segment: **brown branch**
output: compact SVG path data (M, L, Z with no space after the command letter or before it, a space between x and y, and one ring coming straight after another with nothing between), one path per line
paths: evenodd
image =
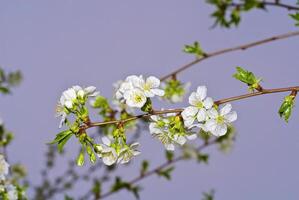
M179 109L172 109L164 110L154 111L150 113L147 113L135 116L122 120L117 120L102 122L90 122L87 126L86 124L80 127L83 132L87 129L94 127L107 125L111 124L115 124L124 123L142 118L147 118L153 115L158 115L170 113L180 113L184 110L181 108L177 108ZM286 92L290 92L299 91L299 86L294 86L292 87L279 88L271 89L263 89L260 91L255 92L236 96L218 100L214 102L216 105L220 105L226 103L239 100L262 95L275 93Z
M282 3L278 1L272 2L266 1L262 1L264 2L260 2L261 9L262 8L266 8L268 6L283 8L287 9L288 10L295 10L299 11L299 7L287 4ZM244 6L244 3L232 3L228 5L231 7L236 7L240 8L240 7Z
M214 103L218 105L223 104L229 102L243 99L261 95L268 94L284 92L291 92L292 94L296 94L299 90L299 86L295 86L297 87L278 88L274 89L262 89L262 91L259 91L247 94L237 96L223 99L217 101ZM170 161L165 162L157 167L147 172L136 177L130 181L128 183L132 185L150 176L155 174L163 169L180 161L184 159L184 155L181 155L177 157ZM216 142L216 139L214 140L203 144L197 148L197 151L200 151L213 144ZM180 112L183 110L181 109L176 109L172 110L156 111L155 114L161 114L173 112ZM106 198L119 191L110 191L108 192L103 194L100 199L102 199ZM146 116L150 116L147 114L143 115ZM139 117L137 118L141 118L143 117Z
M294 31L296 32L291 32L279 35L274 36L261 40L254 42L249 43L230 48L227 48L205 54L204 57L198 58L191 62L184 65L180 67L176 70L162 77L161 80L164 81L167 79L172 77L178 74L194 65L209 58L213 57L227 53L242 50L246 50L253 47L261 45L267 43L275 41L292 37L297 36L299 36L299 31Z

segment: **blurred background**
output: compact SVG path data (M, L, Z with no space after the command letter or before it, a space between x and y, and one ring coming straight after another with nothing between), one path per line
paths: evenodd
M40 171L45 161L46 142L51 141L60 130L58 128L59 120L54 117L56 104L63 90L75 84L86 86L95 85L105 97L113 97L112 83L131 74L153 75L160 77L172 71L181 65L191 61L195 58L182 52L183 45L199 41L203 49L208 52L249 42L275 35L297 30L287 11L282 9L272 8L267 12L261 11L253 11L243 16L240 27L231 29L211 28L215 21L209 17L214 9L203 1L195 0L178 1L168 0L140 1L136 0L118 1L113 0L107 1L92 0L88 1L60 0L45 1L27 0L6 1L2 0L0 4L0 65L10 71L20 69L25 77L21 86L13 91L13 95L0 97L0 115L5 121L7 128L15 133L16 138L8 151L10 162L22 162L27 168L31 182L37 185L41 180ZM280 119L277 112L282 100L286 94L272 94L235 102L232 107L238 112L238 120L235 124L238 132L237 140L232 151L225 155L212 148L207 150L212 154L208 165L200 165L193 161L186 161L178 163L170 182L156 176L152 176L142 181L141 199L200 199L202 192L214 188L216 192L216 199L240 199L244 200L261 199L298 199L299 138L298 125L299 114L298 105L294 110L291 120L287 123ZM236 52L209 59L178 75L179 80L192 82L191 91L199 85L207 85L209 94L214 100L246 93L247 89L244 85L232 78L236 66L242 66L263 78L262 85L266 88L284 87L298 85L299 62L298 55L299 37L271 43L241 52ZM141 161L145 159L151 160L151 167L159 165L164 159L164 147L144 129L140 140L142 154L134 160L129 167L119 166L114 174L123 176L126 181L138 175ZM66 156L59 159L53 175L63 173L69 159L75 158L78 151L78 142L73 137L66 147ZM124 190L108 198L112 200L120 199L125 200L134 199L132 195ZM77 185L70 194L75 196L84 193L90 188L84 183ZM170 106L157 101L154 106L158 108ZM170 107L183 107L187 105L187 101ZM91 164L87 162L86 167L78 170L84 170ZM60 195L53 199L62 199ZM95 121L97 116L90 117ZM103 191L110 189L104 186ZM32 189L27 193L32 195Z

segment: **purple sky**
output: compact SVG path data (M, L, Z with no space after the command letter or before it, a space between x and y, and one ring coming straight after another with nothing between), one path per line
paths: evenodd
M94 85L107 97L112 96L112 83L131 74L138 74L162 76L194 58L181 52L183 45L198 40L207 52L260 39L298 29L284 10L273 8L269 12L255 11L244 16L240 28L228 30L219 28L210 29L213 22L209 15L213 9L201 1L195 0L181 1L165 0L140 1L136 0L118 1L113 0L105 1L94 0L86 1L61 0L41 1L28 0L24 1L0 1L0 65L9 70L21 69L25 77L21 87L15 90L13 96L0 97L1 117L5 119L6 126L16 134L16 138L9 150L10 161L23 162L28 168L30 179L36 183L40 180L39 171L43 165L46 142L52 139L58 131L59 120L54 118L55 105L62 91L73 84ZM277 111L285 93L253 98L233 103L234 109L238 111L239 119L235 124L238 131L238 137L234 150L227 156L213 150L209 165L199 165L193 161L183 162L177 165L172 181L168 182L155 176L142 181L143 190L141 196L143 200L156 199L201 199L201 192L216 188L216 199L240 199L244 200L261 199L279 200L284 199L298 199L299 138L298 127L299 111L297 106L288 125L278 117ZM202 83L209 87L209 95L217 99L233 96L247 92L246 87L231 77L235 70L235 66L242 66L262 77L264 87L271 88L298 85L298 54L299 38L293 38L262 46L242 52L228 54L207 60L182 73L179 77L183 80L192 82L192 90ZM149 132L145 131L141 141L142 154L134 160L132 166L125 169L121 168L115 173L129 177L139 174L137 170L142 159L152 159L152 166L156 166L163 160L164 150L162 145L150 137ZM132 199L131 195L123 190L109 199ZM65 149L69 152L78 148L74 139ZM78 186L77 193L81 192ZM57 173L64 171L59 169Z

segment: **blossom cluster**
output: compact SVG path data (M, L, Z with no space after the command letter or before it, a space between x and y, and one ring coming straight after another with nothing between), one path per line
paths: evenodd
M176 116L172 114L167 114L163 116L152 115L151 118L152 122L149 125L149 130L152 135L156 138L160 140L164 146L165 146L166 150L173 151L175 150L175 145L181 145L181 146L185 144L187 140L192 140L196 138L196 134L186 129L185 128L180 117L181 116Z
M6 161L3 155L0 154L0 197L5 198L3 199L16 200L18 199L18 195L17 188L13 185L7 181L7 177L9 172L9 165Z
M115 96L119 101L124 102L130 107L137 108L142 108L146 103L148 98L151 98L155 96L163 96L165 92L161 89L159 89L160 84L160 80L157 78L153 76L151 76L145 79L140 75L141 76L131 75L133 76L128 76L120 85L119 89L116 92Z
M226 134L232 122L237 119L237 112L231 111L232 107L229 103L225 105L220 110L211 97L207 97L207 86L199 86L196 91L191 93L189 97L189 106L184 109L180 112L168 110L167 112L160 111L160 114L156 114L151 103L151 98L157 96L172 102L177 102L184 96L187 86L176 80L168 81L164 90L160 88L160 80L152 75L146 78L140 76L132 75L127 77L124 81L120 81L115 84L115 92L112 103L114 107L111 106L106 98L98 95L96 88L92 86L85 88L78 86L74 86L64 91L60 99L58 107L58 115L62 117L60 126L67 121L66 116L71 113L77 117L76 122L70 128L70 130L59 133L52 143L57 143L60 150L68 139L74 134L78 137L80 142L90 157L91 162L96 162L95 154L107 165L112 165L116 163L127 163L134 157L141 153L137 150L139 143L128 144L125 132L132 128L130 123L134 122L133 126L136 126L135 120L128 119L135 116L132 115L134 108L139 108L149 116L149 131L153 137L158 139L165 147L169 151L174 151L176 146L182 146L189 140L196 139L199 131L193 128L197 128L218 137ZM82 125L87 126L90 124L88 113L88 108L84 105L89 97L96 97L91 103L92 107L100 110L99 114L103 117L104 122L115 121L112 123L103 124L109 131L104 132L106 136L102 138L102 142L98 144L84 132L80 132ZM81 152L77 161L81 166L84 162L84 152ZM89 149L93 147L94 153Z
M64 91L61 96L56 109L57 117L61 117L61 121L59 127L61 128L64 123L66 122L66 118L68 114L73 113L75 114L82 113L82 108L81 106L85 104L87 100L88 97L94 97L96 96L100 93L96 91L96 87L92 86L87 87L83 88L79 86L74 86Z
M124 164L129 162L133 157L139 155L140 153L137 149L138 145L140 144L136 142L129 145L125 144L121 144L117 142L113 142L111 141L113 140L108 137L102 137L102 144L97 144L95 147L98 157L102 159L103 163L109 166L118 163Z
M206 86L199 86L196 92L192 92L189 98L189 102L190 106L189 106L183 110L182 115L184 120L185 126L189 128L198 127L202 129L207 132L211 132L214 136L222 136L226 134L228 125L237 119L237 114L235 111L231 111L232 107L231 104L227 104L218 111L217 108L219 106L215 106L212 98L207 96L207 90Z

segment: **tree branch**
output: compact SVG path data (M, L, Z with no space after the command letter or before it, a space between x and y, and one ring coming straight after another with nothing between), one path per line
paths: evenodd
M181 155L169 161L165 162L164 163L149 171L143 174L141 174L130 181L128 183L132 185L152 175L153 175L167 167L172 165L184 159L184 155ZM197 148L197 150L198 152L206 148L211 145L216 143L217 139L214 139L214 140L204 143ZM103 199L108 197L117 192L119 191L110 191L106 193L105 193L102 195L101 195L100 199Z
M161 81L165 81L167 79L177 75L178 74L187 69L200 62L209 58L224 54L231 52L242 50L246 50L253 47L261 45L267 43L292 37L297 36L299 36L299 31L294 31L296 32L291 32L279 35L274 36L261 40L245 44L230 48L227 48L212 52L208 53L206 53L203 57L196 59L195 60L180 67L176 70L166 75L161 78Z
M91 122L87 124L82 125L81 127L81 131L83 132L87 129L94 127L107 125L111 124L115 124L124 123L142 118L147 118L153 115L158 115L170 113L181 113L183 110L183 108L177 108L179 109L174 109L162 110L154 111L150 113L147 113L135 116L122 120L117 120L102 122ZM286 92L298 92L299 90L299 86L294 86L292 87L279 88L271 89L263 89L260 91L255 92L236 96L218 100L214 102L216 105L220 105L226 103L239 100L257 96L268 94Z
M264 2L260 2L260 4L262 8L266 8L268 6L283 8L287 9L288 10L295 10L299 11L299 7L295 6L282 3L279 1L272 2L266 1L262 1ZM244 6L244 3L232 3L228 6L235 7L240 7Z

